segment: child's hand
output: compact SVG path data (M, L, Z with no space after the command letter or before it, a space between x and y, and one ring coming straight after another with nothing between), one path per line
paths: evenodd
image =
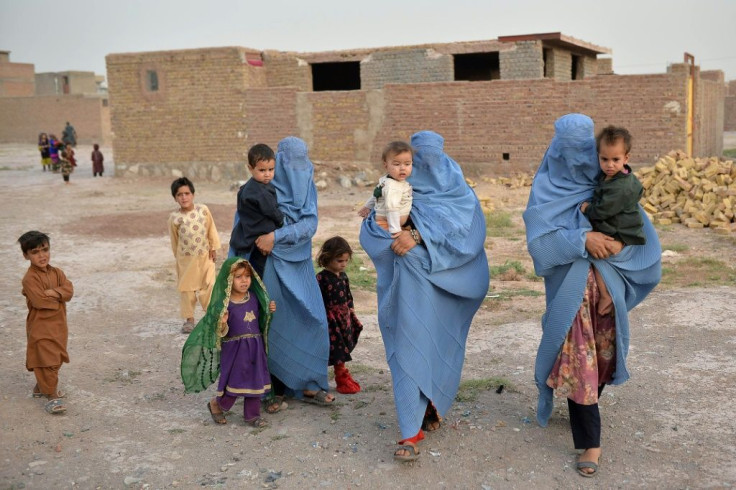
M583 214L589 205L589 202L584 202L580 205L580 209Z
M229 316L229 312L226 310L223 315L222 318L222 323L227 323Z
M44 291L44 294L48 297L55 299L60 299L61 297L60 293L52 289L48 289Z
M269 306L269 311L272 313L276 311L276 305L275 301L270 301Z
M371 209L365 206L362 206L358 211L358 215L364 218L366 218L369 216Z

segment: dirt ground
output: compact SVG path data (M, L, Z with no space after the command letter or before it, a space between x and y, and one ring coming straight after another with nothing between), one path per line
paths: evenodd
M510 189L478 179L477 193L511 219L487 239L490 266L515 265L493 277L490 292L471 328L460 400L451 409L441 430L427 435L419 462L401 465L391 459L398 433L388 371L376 318L374 292L354 289L357 308L365 329L354 355L353 372L364 389L359 395L338 396L335 407L321 408L291 400L287 411L269 417L270 427L259 431L243 424L239 402L224 427L214 425L205 406L213 391L185 396L178 372L182 344L173 261L165 221L175 204L169 193L170 179L129 180L110 177L112 150L104 149L108 171L104 178L92 178L88 147L78 147L80 165L66 186L59 175L41 172L37 151L30 145L0 145L1 232L0 314L0 488L360 488L407 487L494 489L499 488L728 488L736 485L736 331L735 238L677 226L660 228L668 280L631 313L630 382L606 389L601 401L603 428L601 471L595 480L583 479L576 472L565 400L560 401L547 429L535 423L536 390L533 381L533 366L544 305L543 284L532 277L521 217L529 189ZM75 296L68 306L70 363L61 369L61 386L67 393L68 412L61 416L46 415L39 400L30 397L35 378L24 369L26 307L19 283L27 267L15 239L30 228L51 233L53 264L62 268L75 285ZM360 221L353 208L370 194L363 188L344 189L335 183L336 170L319 167L317 173L326 172L330 186L320 193L320 221L316 244L338 232L356 246ZM196 200L210 205L224 244L228 240L235 199L231 186L197 182ZM357 251L356 258L372 269L364 253Z

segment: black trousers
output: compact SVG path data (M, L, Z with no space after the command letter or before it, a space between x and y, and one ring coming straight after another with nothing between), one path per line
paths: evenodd
M285 392L286 386L281 380L274 375L270 373L271 381L271 386L272 392L274 396L283 396Z
M581 405L568 398L568 404L571 428L575 449L581 449L596 448L600 447L601 423L599 408L598 404L590 405ZM598 387L599 398L605 386L605 383Z

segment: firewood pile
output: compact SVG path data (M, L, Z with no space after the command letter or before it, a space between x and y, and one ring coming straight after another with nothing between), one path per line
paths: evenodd
M736 212L736 165L730 160L722 160L717 157L699 158L688 157L683 151L671 151L656 162L654 166L643 167L634 173L641 182L645 192L640 202L655 224L664 224L681 223L690 228L700 228L709 227L719 233L727 234L736 231L734 216Z

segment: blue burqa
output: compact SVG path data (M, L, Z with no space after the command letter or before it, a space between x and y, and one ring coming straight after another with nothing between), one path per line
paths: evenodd
M317 229L318 222L316 189L313 179L313 166L308 157L307 147L304 141L295 137L286 137L278 144L274 174L271 184L276 188L278 205L284 216L284 225L274 231L274 248L268 257L262 278L271 299L276 302L277 310L273 316L269 334L269 370L293 391L329 389L327 377L329 342L326 314L311 257L313 236ZM235 227L238 221L239 214L235 213Z
M484 216L474 193L466 183L459 165L443 152L443 138L434 132L424 131L415 134L410 142L415 149L413 172L409 180L413 188L413 204L410 216L424 243L411 249L405 256L398 256L389 248L393 242L389 232L377 225L374 212L363 222L360 234L361 245L371 258L377 271L378 320L392 377L397 416L402 438L414 437L420 429L427 404L430 399L442 416L448 410L457 392L464 360L466 340L472 319L487 293L489 282L489 272L484 247L486 233Z
M640 206L646 237L646 245L626 246L621 252L606 259L594 259L585 249L586 233L593 230L590 223L579 209L580 204L591 199L600 171L593 132L593 121L587 116L580 114L568 114L555 122L555 134L534 179L526 211L523 216L526 227L527 245L534 264L536 274L544 278L546 295L546 310L542 318L542 337L535 362L535 381L539 391L537 419L540 426L546 426L553 409L553 391L546 382L583 299L589 268L593 265L599 270L613 299L616 324L616 367L611 384L621 384L630 377L626 362L629 345L629 323L628 314L658 283L661 277L661 247L654 228Z

